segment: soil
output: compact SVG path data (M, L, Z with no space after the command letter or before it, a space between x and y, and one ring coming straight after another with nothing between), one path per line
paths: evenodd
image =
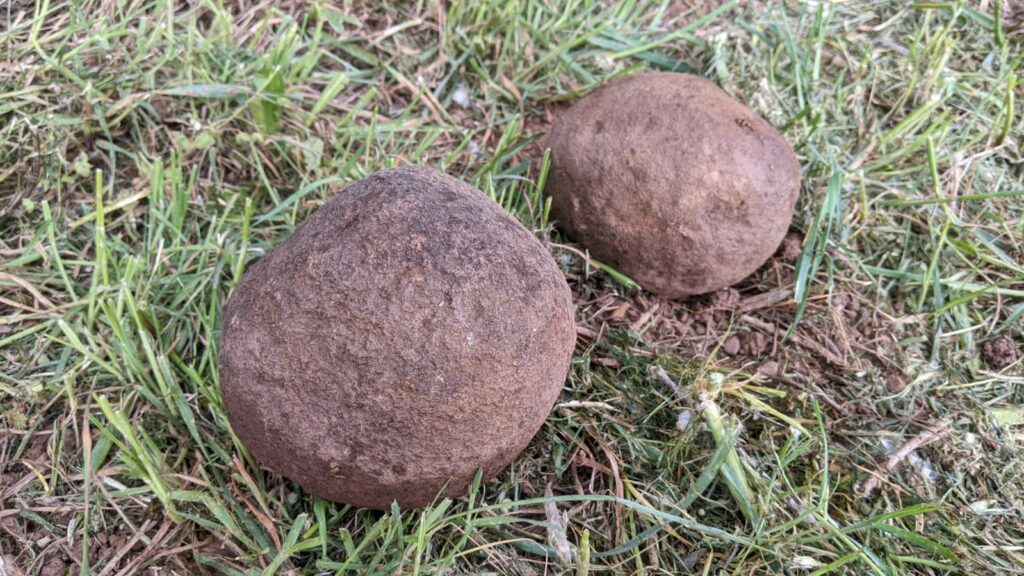
M780 259L786 262L795 262L801 254L803 249L803 236L797 233L789 233L784 237L783 241L778 250L777 255Z
M645 73L618 78L588 95L558 117L546 141L552 151L552 167L546 190L552 199L552 214L560 227L598 259L624 272L648 290L671 299L712 292L737 283L758 269L777 250L788 229L800 188L800 167L790 145L771 125L707 80L689 74Z
M0 574L7 576L23 576L24 573L18 568L16 557L14 555L6 554L0 557Z
M223 399L234 432L262 463L323 498L384 510L395 500L403 507L425 506L440 492L462 494L480 467L488 478L498 473L521 451L544 422L564 382L575 341L575 324L570 290L546 248L514 218L479 191L438 171L422 168L404 168L377 173L343 191L300 226L294 235L249 269L225 308L220 364Z
M42 567L40 572L40 576L62 576L65 572L65 563L59 559L53 558L45 563Z
M894 322L895 311L885 309L855 293L837 290L831 296L812 294L802 318L787 342L783 338L795 318L797 306L793 298L794 259L785 246L801 246L803 238L792 232L775 255L751 276L735 286L686 300L670 300L637 290L625 298L612 284L598 285L596 293L579 285L575 293L587 295L578 302L579 316L588 320L579 333L588 338L615 328L628 329L638 334L649 348L687 353L696 358L706 358L718 349L713 363L755 373L787 387L805 388L820 396L825 392L813 385L815 381L845 378L844 374L861 373L877 379L878 394L899 393L906 387L906 378L902 372L904 357L892 357L897 341L918 332L922 327L913 322ZM849 408L833 398L822 398L841 414ZM573 283L594 281L583 280L570 272ZM599 357L594 363L615 369Z
M1001 370L1013 364L1017 359L1017 354L1015 345L1013 339L1007 335L1003 335L987 341L983 344L982 355L986 363L992 368L997 370Z
M1024 1L1018 0L1014 0L1009 2L1004 3L1004 32L1013 35L1024 34Z

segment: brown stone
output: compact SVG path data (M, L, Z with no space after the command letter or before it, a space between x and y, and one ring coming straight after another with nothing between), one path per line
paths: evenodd
M583 98L557 119L548 137L552 166L546 190L552 198L552 213L566 233L587 248L594 257L626 273L650 291L671 298L710 292L736 283L755 271L774 253L787 232L799 192L800 167L791 147L771 125L707 80L692 75L669 73L645 73L618 78Z
M513 217L471 186L434 170L414 167L383 171L351 186L323 206L296 230L294 235L250 267L224 309L220 370L224 404L235 434L260 462L320 497L381 510L396 501L405 508L426 505L438 495L461 496L480 467L488 479L507 466L543 424L564 382L576 339L570 288L545 247Z

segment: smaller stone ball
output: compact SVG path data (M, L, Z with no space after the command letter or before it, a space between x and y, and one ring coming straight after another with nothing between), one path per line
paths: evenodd
M707 293L732 285L754 272L774 253L788 230L800 189L800 166L789 144L770 124L707 80L689 74L667 73L643 73L620 77L587 95L558 117L548 136L552 166L545 192L552 198L552 215L567 234L588 249L592 256L627 274L647 290L671 298Z

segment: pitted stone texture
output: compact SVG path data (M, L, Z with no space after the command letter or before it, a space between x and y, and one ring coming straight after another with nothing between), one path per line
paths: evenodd
M426 505L444 488L444 495L462 495L479 467L489 479L508 465L544 423L565 379L576 339L570 288L545 247L510 215L475 188L442 173L426 168L401 168L377 173L345 189L302 224L294 235L249 268L224 311L220 361L222 394L229 419L238 438L265 466L293 480L314 495L359 506L384 509L396 501L405 508Z
M648 290L670 298L710 292L734 284L754 272L774 253L787 232L800 188L800 166L789 144L771 125L710 82L693 75L670 73L645 73L621 77L587 95L558 118L548 136L552 165L546 191L552 198L552 214L563 230L599 259L626 273Z

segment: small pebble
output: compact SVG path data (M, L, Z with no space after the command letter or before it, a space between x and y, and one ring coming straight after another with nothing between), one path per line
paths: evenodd
M740 339L736 336L732 336L727 339L723 345L723 351L727 354L731 356L735 356L739 352L740 348Z

